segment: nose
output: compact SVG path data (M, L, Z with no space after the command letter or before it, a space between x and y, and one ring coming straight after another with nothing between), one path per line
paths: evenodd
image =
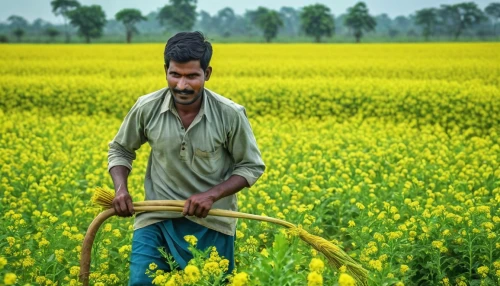
M187 80L184 78L186 77L181 77L181 78L177 84L177 89L182 90L186 89L187 85L188 87Z

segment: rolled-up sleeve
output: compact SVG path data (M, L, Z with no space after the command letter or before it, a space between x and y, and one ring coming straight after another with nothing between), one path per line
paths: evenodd
M245 178L249 186L252 186L265 171L265 165L263 161L252 130L244 109L238 111L233 122L228 138L228 150L232 156L234 161L234 169L231 175L238 175Z
M130 170L132 170L132 163L136 156L136 152L147 140L144 134L144 126L140 108L140 98L129 112L122 123L118 132L114 138L109 144L108 157L108 171L113 167L119 165L127 167Z

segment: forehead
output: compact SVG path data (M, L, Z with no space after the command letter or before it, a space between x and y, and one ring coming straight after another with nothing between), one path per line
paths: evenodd
M201 66L200 61L198 60L194 60L182 63L171 60L170 61L168 70L170 71L174 71L178 73L186 73L203 72Z

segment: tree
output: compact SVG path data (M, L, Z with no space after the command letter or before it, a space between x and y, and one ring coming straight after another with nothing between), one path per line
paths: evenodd
M437 10L434 8L427 8L416 11L415 18L415 23L423 28L423 35L426 41L428 40L428 39L433 33L435 27L438 23L438 19Z
M17 39L18 42L20 42L25 33L25 30L28 26L29 25L27 21L23 17L15 15L12 15L7 18L11 28L13 28L12 33Z
M165 5L160 11L158 15L158 19L161 25L169 24L174 30L181 31L187 31L191 30L195 23L197 14L196 13L196 0L169 0L170 5Z
M283 29L285 34L289 35L290 36L296 36L299 34L300 30L300 12L292 7L282 7L279 12L280 16L284 23Z
M355 38L357 43L359 43L364 31L368 32L373 30L376 26L376 22L374 18L369 14L367 6L364 2L359 2L348 9L344 24L353 30Z
M32 31L38 34L43 33L46 27L50 26L50 23L40 18L37 18L32 22L31 27Z
M393 22L400 30L405 31L409 30L411 23L410 19L402 15L395 17Z
M198 30L202 32L206 35L211 33L213 31L217 31L215 18L211 16L207 11L201 10L199 13L199 19L196 23L194 29L194 30Z
M269 43L272 39L276 38L279 28L283 26L283 22L278 12L273 10L268 9L264 7L258 7L258 9L250 12L250 16L254 24L263 32L265 40Z
M102 34L103 28L106 23L106 17L104 12L101 6L97 5L92 5L90 6L82 6L72 11L68 12L68 16L72 25L78 27L78 31L79 35L85 37L86 42L90 43L91 38L99 38Z
M69 18L69 17L68 13L79 7L80 7L80 3L76 0L52 0L51 3L52 8L52 12L57 16L61 15L63 18L65 30L66 40L67 43L70 42L70 32L69 34L67 22Z
M118 12L115 16L115 17L117 21L121 21L124 25L126 29L126 39L127 43L131 43L132 35L133 33L137 33L138 32L136 27L135 26L137 22L148 20L143 16L139 10L135 9L122 9L122 10Z
M236 15L233 9L229 7L225 7L217 12L217 14L215 17L215 22L217 25L217 29L219 32L223 37L227 37L231 36L233 27L236 20Z
M148 20L137 23L137 29L142 32L145 33L153 35L160 35L163 33L162 28L158 20L158 12L153 11L146 15L145 16Z
M327 36L330 37L334 32L335 26L333 17L330 13L330 9L326 6L322 4L316 4L303 7L300 17L302 30L304 31L306 35L314 37L316 43L321 42L321 37Z
M22 17L17 15L12 15L8 17L7 21L8 21L11 28L19 28L24 29L28 27L29 25L28 21Z
M24 34L25 34L25 30L21 28L15 28L13 31L13 35L16 37L18 42L21 42L21 39Z
M400 32L398 29L393 28L389 28L388 33L388 35L392 38L396 37Z
M453 33L455 40L457 40L464 30L478 24L486 18L483 12L478 8L476 3L472 2L467 2L451 5L441 5L441 12L440 14L445 25L448 25L450 31Z
M60 35L60 31L57 29L53 27L49 27L45 30L45 34L49 37L51 41L54 41L55 37L58 37L56 36Z
M379 15L374 17L376 22L376 27L375 32L379 34L388 34L392 27L392 19L385 13L383 13Z
M485 9L485 13L493 19L493 34L496 35L496 26L500 17L500 2L496 2L498 3L490 3Z

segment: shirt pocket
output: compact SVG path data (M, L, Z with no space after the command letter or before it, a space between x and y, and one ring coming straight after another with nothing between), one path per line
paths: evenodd
M222 168L222 148L220 145L215 151L211 152L202 150L198 148L195 148L191 164L193 171L201 175L208 175L212 174L221 168Z

